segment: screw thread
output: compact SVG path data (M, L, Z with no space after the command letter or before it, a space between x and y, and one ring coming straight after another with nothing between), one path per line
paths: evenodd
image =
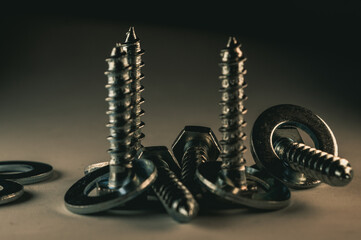
M304 173L306 177L313 178L321 181L332 186L343 186L348 184L352 180L353 174L352 168L348 160L335 156L308 146L302 143L293 142L291 139L283 138L275 143L275 151L281 160L283 160L294 170Z
M220 143L222 147L221 158L223 163L222 166L227 175L238 175L236 177L242 190L247 188L245 169L245 160L243 155L246 150L244 143L246 136L242 129L247 125L243 117L247 110L244 106L244 102L247 98L244 92L244 88L247 86L244 80L244 76L246 73L244 66L246 59L240 49L240 45L234 37L230 37L226 48L221 51L221 56L222 60L220 64L222 72L220 78L222 85L220 90L222 97L220 103L222 110L220 117L222 124L219 130L222 135L222 139Z
M127 52L127 56L131 69L129 70L130 78L132 79L131 88L132 93L133 91L132 100L133 109L132 112L132 117L133 121L131 126L134 133L132 141L133 143L134 151L138 152L142 147L141 141L144 137L144 134L142 133L142 129L144 126L144 122L141 121L141 118L144 114L144 110L141 109L141 104L143 104L144 100L141 96L141 94L144 90L144 86L141 85L141 81L144 77L140 69L144 66L144 62L142 60L142 56L145 52L140 46L140 41L135 32L134 27L130 27L129 31L127 33L126 39L122 46L123 51Z
M152 186L154 191L165 207L167 211L172 217L178 221L183 222L187 222L197 215L198 211L198 204L191 193L176 176L173 171L170 170L167 164L163 161L159 159L154 159L153 161L157 167L158 175L157 179Z
M129 72L131 68L129 65L126 54L121 48L122 47L118 44L113 49L110 57L106 60L108 64L108 71L104 72L108 80L106 87L108 91L108 96L106 100L108 103L108 110L106 113L109 117L109 122L107 125L110 131L110 136L107 138L110 144L108 152L110 155L110 161L109 188L115 188L121 184L122 177L131 166L131 162L134 158L134 155L131 150L131 141L133 134L131 127L132 122L131 115L133 107L131 101L133 94L131 90L131 81Z
M205 148L200 146L196 146L198 147L189 147L185 152L182 159L182 164L181 179L184 185L194 194L195 194L196 188L197 185L195 180L196 176L195 173L198 166L203 163L207 161L208 157L207 152Z

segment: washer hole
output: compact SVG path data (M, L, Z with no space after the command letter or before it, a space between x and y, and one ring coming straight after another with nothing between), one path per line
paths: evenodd
M0 165L0 175L3 175L18 174L32 171L34 169L32 166L23 164L10 164L6 165Z

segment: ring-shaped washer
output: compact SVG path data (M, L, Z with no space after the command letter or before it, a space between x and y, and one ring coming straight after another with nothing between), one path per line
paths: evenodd
M254 124L251 134L251 151L257 165L260 169L265 170L270 174L284 183L289 187L297 189L311 188L320 184L320 181L312 178L306 178L300 173L294 170L279 159L274 150L272 139L273 134L278 127L285 126L297 127L308 133L314 143L316 148L333 155L337 157L338 152L336 140L331 130L325 122L318 116L309 110L299 106L287 104L273 106L267 109L258 117Z
M27 161L0 161L0 179L15 181L18 183L23 185L35 183L45 180L50 177L53 169L50 165L43 163L39 162ZM16 173L10 173L14 171Z
M272 210L283 208L289 205L291 195L288 187L281 182L275 179L261 171L250 167L246 167L246 173L247 181L252 181L258 186L256 191L243 192L238 188L224 183L220 186L219 181L219 175L221 168L222 162L218 161L209 161L199 166L196 172L196 176L204 187L214 194L222 198L234 203L257 209Z
M9 181L0 179L0 205L8 203L16 200L23 195L24 191L23 190L23 185L20 184L12 181Z
M97 183L107 181L109 177L109 166L105 166L90 172L74 184L66 193L64 199L66 207L71 211L78 214L91 214L107 210L118 206L134 198L150 187L157 177L157 172L155 166L151 161L144 159L139 159L132 162L132 175L124 185L117 189L115 189L97 196L89 196L89 193L96 187Z

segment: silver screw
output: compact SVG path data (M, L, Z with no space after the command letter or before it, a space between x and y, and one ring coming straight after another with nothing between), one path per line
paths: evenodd
M181 164L181 181L192 193L195 197L200 191L198 184L195 173L198 166L207 161L216 161L220 153L220 147L218 141L216 137L211 129L207 127L197 126L185 126L185 127L178 136L172 146L173 152L176 158Z
M127 51L131 52L133 37L135 36L134 29L128 33L127 41L129 46L124 48L121 44L117 44L113 49L110 57L106 60L108 63L108 70L105 74L109 80L106 86L108 90L108 96L106 99L109 105L107 113L109 117L109 122L107 126L111 132L108 138L111 147L108 151L110 155L110 159L109 163L100 168L95 167L86 175L72 186L67 192L64 198L66 206L70 211L81 214L86 214L98 212L110 209L125 203L134 198L149 188L156 178L157 174L156 168L152 162L143 158L139 158L139 154L134 146L138 142L133 131L140 131L141 123L139 125L141 112L137 110L140 106L141 100L137 101L141 88L132 87L132 77L136 73L131 73L133 68L129 63L135 56L128 56ZM101 188L99 196L89 196L90 191L95 188ZM139 46L139 38L138 43L133 46ZM139 59L139 55L134 58ZM141 146L139 142L137 146Z
M234 37L230 37L226 48L221 51L221 58L222 60L220 64L222 71L220 78L222 85L220 91L222 95L222 99L220 103L222 107L222 113L220 117L222 122L220 130L222 137L220 144L222 146L221 155L222 162L214 161L205 162L197 168L196 175L204 187L222 199L250 207L262 209L277 209L285 207L289 204L290 193L287 187L280 182L263 174L255 169L245 166L245 160L243 155L246 149L244 142L246 138L242 128L246 125L243 115L247 112L243 104L246 99L244 92L246 85L244 79L246 72L244 68L244 62L246 61L240 49L240 45Z
M244 102L247 98L244 93L244 89L247 85L244 80L244 76L247 72L244 68L244 63L246 59L240 49L240 45L234 37L230 37L227 44L227 47L221 51L221 57L222 61L220 64L222 72L220 79L222 83L222 87L220 90L222 97L220 104L222 108L222 113L220 116L222 124L219 130L222 134L221 147L222 171L225 177L230 179L235 184L239 187L241 191L248 191L245 167L246 162L243 155L246 150L244 143L246 136L242 128L246 126L246 123L243 116L247 111L244 106Z
M126 40L121 46L126 54L130 67L129 72L130 78L132 79L131 86L131 90L133 94L131 98L132 98L132 117L133 121L132 123L133 141L132 145L137 153L142 147L141 141L144 137L144 134L142 133L142 129L144 126L144 122L141 121L141 116L144 115L144 110L141 109L141 104L144 103L144 99L141 97L141 93L145 88L141 85L141 81L145 76L141 73L141 69L144 65L144 62L142 60L142 56L145 52L140 46L140 39L136 36L134 27L130 27L127 33Z
M344 186L351 182L353 175L353 170L348 160L333 155L311 147L304 144L295 142L289 138L280 138L274 145L275 151L279 158L284 161L294 170L303 173L306 177L313 178L317 180L320 180L325 183L332 186Z
M331 130L321 118L309 110L302 107L288 104L274 106L265 110L256 120L252 130L251 139L252 153L259 168L264 169L274 177L280 180L290 187L295 188L308 188L317 186L321 181L333 186L343 186L349 183L352 179L353 175L353 171L349 162L345 159L337 157L337 145L336 140ZM307 146L303 143L297 127L302 129L309 134L315 144L315 148Z
M156 167L158 172L158 176L155 182L153 183L152 188L163 205L171 217L172 216L176 221L183 222L188 222L194 218L198 213L199 208L198 204L191 193L183 184L177 177L175 173L170 169L170 165L175 165L172 163L176 162L176 161L166 147L160 146L155 147L145 147L142 157L143 156L148 159L152 160Z

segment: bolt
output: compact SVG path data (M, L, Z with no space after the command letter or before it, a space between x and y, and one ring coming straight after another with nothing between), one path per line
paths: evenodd
M256 170L245 166L245 160L243 155L246 150L244 143L246 136L242 129L247 125L243 117L246 112L244 102L247 98L243 91L246 86L244 79L246 72L244 68L244 63L246 59L240 49L240 45L234 37L230 37L226 48L221 51L221 67L222 73L220 77L222 84L220 91L222 95L220 104L222 108L222 112L220 116L222 124L219 130L222 135L222 140L220 141L222 162L212 161L206 162L199 166L196 172L196 175L204 187L212 193L225 200L250 207L261 209L277 209L285 207L289 204L290 193L287 187L279 181L275 181L260 173Z
M153 183L152 188L159 199L162 203L169 215L173 217L176 221L181 222L188 222L194 218L197 215L199 208L198 204L191 193L182 183L177 177L174 172L170 169L170 165L176 161L167 148L163 146L158 146L154 147L145 147L142 157L152 160L158 171L158 176L155 182Z
M316 186L322 181L332 186L343 186L347 184L352 180L353 172L350 163L345 159L337 157L337 145L336 140L331 130L322 119L309 110L298 106L285 104L274 106L264 111L257 119L253 127L251 137L252 153L259 168L267 170L270 174L283 182L288 186L294 188L308 188ZM309 147L304 144L298 131L297 126L309 134L315 144L316 148Z
M203 163L207 161L216 161L220 153L220 149L218 141L216 137L211 129L207 127L197 126L185 126L185 127L178 136L172 146L173 153L176 158L181 165L181 180L184 185L189 189L191 193L195 196L200 192L199 186L198 186L195 173L198 166Z
M132 80L130 87L133 94L131 97L133 109L132 107L132 129L133 135L132 144L136 152L142 149L141 140L145 137L141 130L144 126L144 122L141 121L140 117L144 114L144 110L141 109L141 104L144 103L144 99L141 97L141 93L144 89L144 86L141 85L141 81L145 76L141 73L141 69L144 65L141 58L145 51L140 47L140 41L135 32L134 27L130 27L128 32L126 38L125 42L121 45L122 49L126 54L130 66L129 73L130 77Z

